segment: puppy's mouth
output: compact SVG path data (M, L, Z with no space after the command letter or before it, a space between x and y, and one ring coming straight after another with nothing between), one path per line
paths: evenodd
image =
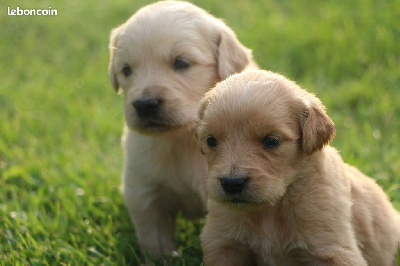
M219 194L216 198L214 195L210 195L210 196L213 200L218 202L224 204L228 205L232 207L242 207L246 206L246 208L247 208L251 206L255 207L258 206L262 206L266 204L268 204L268 202L264 201L264 200L253 197L251 193L245 192L237 194L233 195L225 194L227 193Z
M238 204L238 205L241 204L250 204L251 202L247 200L240 198L233 198L229 200L229 203Z
M158 130L162 131L167 130L172 127L170 126L172 125L165 123L153 121L149 121L140 126L142 128L152 130Z
M135 125L134 125L133 129L139 132L144 133L160 133L178 130L184 128L189 128L189 124L177 124L165 122L162 122L149 120L147 121L142 121Z
M220 200L222 199L220 199L216 201L230 208L242 211L253 210L257 209L261 207L265 206L266 203L264 202L253 201L249 199L238 197L235 197L227 199L227 198Z
M255 203L248 199L243 195L224 195L221 197L215 198L215 200L219 202L224 204L235 205L242 205L253 204Z

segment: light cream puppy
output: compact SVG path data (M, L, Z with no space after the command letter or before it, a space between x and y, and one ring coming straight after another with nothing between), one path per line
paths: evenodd
M204 93L214 86L216 82L224 79L230 75L256 65L252 60L251 51L243 46L236 37L233 31L222 22L201 9L189 3L174 1L163 1L146 6L139 10L126 22L111 32L109 74L116 92L121 88L124 96L124 108L126 124L122 140L125 156L123 175L123 192L126 205L134 224L142 251L158 257L175 248L171 239L173 234L175 216L179 210L189 218L196 218L205 215L205 188L206 162L198 150L193 134L193 129L197 115L198 103Z
M400 217L382 190L372 179L367 177L355 168L344 163L336 150L327 145L335 133L334 124L327 115L320 100L283 76L268 71L253 71L235 75L220 83L203 98L200 109L197 136L202 151L207 157L209 169L207 185L209 198L208 207L209 213L201 236L205 265L338 265L342 266L381 265L395 265L395 256L400 239Z

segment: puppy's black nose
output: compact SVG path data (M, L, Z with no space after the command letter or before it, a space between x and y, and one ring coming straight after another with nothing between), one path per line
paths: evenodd
M160 99L152 98L142 98L144 99L139 99L133 102L133 105L138 115L143 117L150 116L154 115L158 113L160 107L161 101Z
M241 192L246 188L248 180L248 178L242 177L224 177L220 179L221 183L221 185L224 191L229 194L236 194Z

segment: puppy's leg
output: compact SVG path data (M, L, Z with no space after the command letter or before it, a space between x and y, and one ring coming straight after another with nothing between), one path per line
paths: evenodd
M316 265L323 265L352 266L357 265L361 266L368 265L357 245L353 233L348 230L348 234L342 234L333 232L330 234L322 234L318 235L311 241L310 246L312 250L309 251L314 257Z
M203 257L203 261L205 266L223 265L238 266L248 266L257 265L256 261L256 257L254 253L247 247L243 245L232 240L223 239L224 235L219 232L213 231L211 227L206 224L201 236L202 247L204 256Z
M327 253L322 253L317 255L315 261L315 265L319 265L340 266L355 266L353 265L367 266L368 264L367 263L359 251L350 250L346 250L347 248L345 247L343 248L333 248Z
M165 253L173 251L175 248L172 238L174 233L176 212L164 204L157 196L154 191L136 186L135 189L126 189L125 187L124 194L125 202L134 225L142 252L145 254L159 258L163 257Z
M203 245L204 259L204 266L222 265L243 266L251 266L256 265L255 255L249 250L245 247L240 245L236 245L231 243L225 243L225 244L213 246L208 244Z

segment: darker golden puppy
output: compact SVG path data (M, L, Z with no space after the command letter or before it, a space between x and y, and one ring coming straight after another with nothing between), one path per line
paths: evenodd
M327 115L320 100L283 76L265 71L253 71L235 75L220 83L203 98L200 108L197 136L202 152L206 155L209 168L207 186L209 199L208 206L209 214L201 238L205 265L358 265L395 265L395 256L400 239L400 217L382 190L372 179L367 177L355 168L344 163L336 150L327 145L335 133L334 123Z

